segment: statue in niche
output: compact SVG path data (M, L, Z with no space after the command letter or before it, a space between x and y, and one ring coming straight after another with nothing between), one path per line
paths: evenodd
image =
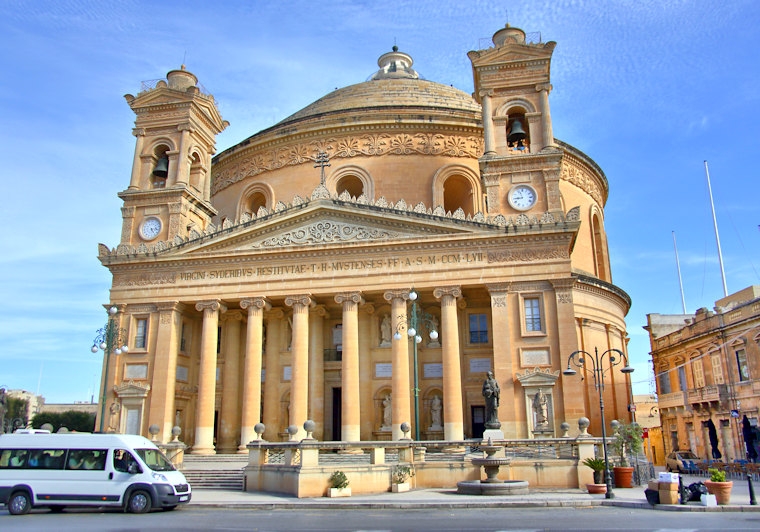
M430 430L442 430L442 402L440 396L436 395L432 398L430 409L431 421L431 425Z
M534 396L533 401L533 408L536 418L536 427L548 426L548 400L546 396L540 387L538 391Z
M485 400L486 406L486 420L485 425L486 429L499 429L501 425L498 419L498 410L500 393L500 389L492 371L487 371L487 377L483 383L482 394Z
M390 429L392 422L392 399L391 394L388 393L383 400L383 418L382 429Z
M380 347L387 347L391 345L391 318L389 314L386 314L383 318L380 327L380 336L381 338Z
M113 401L109 409L110 414L109 423L109 432L118 432L119 425L120 419L121 406L119 402Z

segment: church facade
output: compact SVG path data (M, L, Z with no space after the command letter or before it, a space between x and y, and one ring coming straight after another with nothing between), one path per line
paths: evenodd
M123 224L119 245L99 247L99 260L113 275L110 304L130 350L104 358L104 411L118 413L106 423L114 431L147 434L154 424L160 440L169 441L173 425L182 428L182 440L200 454L239 452L255 435L255 425L263 423L265 440L287 439L289 426L304 438L303 422L313 420L316 439L349 441L401 439L459 440L482 436L486 423L485 377L490 371L498 384L498 423L506 439L561 435L560 424L590 417L592 433L601 434L598 397L593 378L562 376L572 352L626 348L625 316L630 306L629 296L612 282L603 216L610 186L603 172L586 154L554 137L549 105L551 57L556 43L527 42L524 31L508 26L495 33L491 48L471 52L475 94L421 79L410 56L396 49L379 57L377 71L368 81L336 90L288 118L215 155L215 136L227 126L210 95L203 93L195 76L183 68L126 100L136 115L134 161L128 187L121 192ZM604 388L608 420L627 418L630 379L611 367Z

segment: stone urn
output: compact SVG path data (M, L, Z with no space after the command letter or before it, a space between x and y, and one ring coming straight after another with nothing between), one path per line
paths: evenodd
M704 483L709 493L715 495L716 501L718 505L726 505L730 504L730 498L733 485L733 481L717 482L718 481L705 480Z

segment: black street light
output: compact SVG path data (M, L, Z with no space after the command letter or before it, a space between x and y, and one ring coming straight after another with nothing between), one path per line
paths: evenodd
M415 440L420 442L419 411L419 402L418 349L417 344L422 343L422 337L419 333L418 328L420 324L427 324L429 331L429 336L431 340L437 340L438 336L437 328L438 324L435 320L434 316L420 309L416 302L418 295L413 289L409 294L409 298L412 302L408 325L405 317L399 315L398 319L404 321L398 321L397 329L393 336L396 341L403 339L402 331L406 328L407 336L413 340L413 372L414 386L413 390L414 396L414 420Z
M102 388L101 405L101 411L99 431L103 433L104 425L106 400L108 381L108 373L110 362L110 356L112 352L116 355L128 352L128 347L126 344L126 330L119 327L115 316L119 310L116 306L112 306L108 310L109 319L105 327L98 330L91 349L94 354L101 350L105 353L105 370ZM118 344L122 344L120 348Z
M612 348L605 351L600 354L597 348L594 348L594 355L582 350L574 351L568 358L567 369L563 371L563 375L572 376L578 373L570 367L571 363L579 368L587 369L587 359L590 363L595 386L599 394L603 443L602 441L605 463L606 498L611 499L615 497L612 491L612 482L607 449L603 394L605 373L625 360L625 365L620 371L625 374L631 374L635 369L628 365L627 357L621 350ZM603 360L606 355L610 364L606 369L603 365Z

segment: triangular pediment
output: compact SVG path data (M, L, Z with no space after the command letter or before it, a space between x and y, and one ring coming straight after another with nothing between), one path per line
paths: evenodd
M193 255L210 253L251 252L315 246L327 247L379 243L385 244L413 239L443 237L476 233L485 230L474 223L445 221L431 217L419 216L411 217L406 213L395 212L391 209L363 208L358 206L338 205L329 200L322 202L314 202L301 209L292 209L285 213L277 213L268 218L250 222L248 226L228 233L223 233L207 239L192 248L185 246L187 254ZM497 226L490 231L502 232Z
M473 52L470 55L474 67L480 67L501 64L527 62L539 60L547 60L551 58L554 46L549 46L554 43L548 43L544 46L506 46Z

